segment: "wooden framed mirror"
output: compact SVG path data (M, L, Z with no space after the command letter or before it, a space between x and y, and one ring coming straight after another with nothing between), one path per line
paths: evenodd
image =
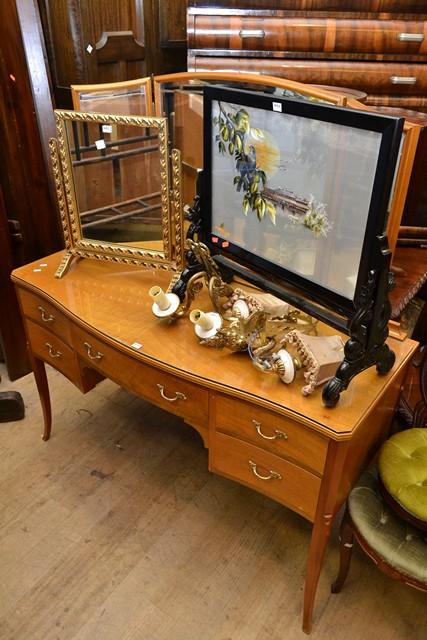
M92 112L125 115L153 115L152 84L151 77L140 78L140 79L109 83L105 83L89 85L71 85L71 92L74 110L84 112Z
M168 117L169 134L172 146L181 150L183 169L183 198L185 203L191 203L195 195L197 175L203 167L203 88L210 85L239 88L280 96L286 95L343 106L346 104L346 96L335 92L331 92L282 78L261 74L240 73L223 71L180 72L173 74L154 76L153 81L154 87L153 91L156 116Z
M57 138L50 141L52 162L67 253L56 273L57 277L63 277L73 257L85 257L143 265L147 267L180 270L183 263L183 244L181 198L181 164L179 151L173 150L169 160L167 122L166 118L112 115L56 110Z
M153 81L154 87L153 92L156 115L168 118L171 145L181 150L183 170L182 179L183 199L185 203L191 202L195 196L197 175L203 168L203 88L207 86L218 86L255 91L262 94L301 99L375 113L385 113L374 106L368 106L346 95L347 89L334 88L300 83L287 79L262 74L238 73L231 71L198 71L154 76ZM407 119L404 125L404 131L388 211L387 237L390 249L393 255L395 249L403 210L407 194L421 126Z

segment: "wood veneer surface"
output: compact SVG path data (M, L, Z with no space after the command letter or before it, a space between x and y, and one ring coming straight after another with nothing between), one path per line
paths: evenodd
M392 12L403 12L426 13L425 3L421 0L253 0L248 4L248 0L189 0L188 6L198 8L239 8L246 9L250 3L252 9L291 10L296 10L313 11L318 10L339 11L346 12L350 11L367 12L371 11Z
M276 376L262 374L252 366L246 354L232 354L226 350L215 350L200 346L187 318L171 324L153 317L148 290L154 283L166 288L172 274L87 259L74 262L64 279L55 279L54 274L62 256L61 252L42 260L48 266L40 268L37 262L15 270L13 277L17 284L41 291L64 311L84 326L93 328L112 344L142 361L213 389L222 390L287 415L292 416L335 439L347 439L391 385L397 384L400 366L406 363L415 350L416 344L410 340L400 341L390 339L390 345L396 353L398 363L386 377L379 377L374 367L362 373L342 395L339 405L331 410L322 405L320 388L309 398L303 397L300 390L303 385L302 370L292 385L284 386ZM193 305L208 311L211 304L204 292ZM333 333L332 329L322 325L321 333ZM130 346L136 341L143 347L137 351Z
M284 77L291 80L304 83L322 85L335 85L373 92L387 95L391 93L417 95L423 96L427 89L427 65L416 63L411 64L394 62L388 63L315 60L305 60L303 65L299 60L280 59L273 57L250 57L238 59L237 65L240 71L255 73L264 73L274 76ZM224 71L236 69L236 58L200 55L195 58L194 71ZM415 85L410 84L394 85L390 79L393 77L412 76L417 78Z
M425 69L427 46L427 6L425 2L410 0L263 0L250 3L243 0L189 0L187 15L188 53L188 67L190 71L226 70L238 72L267 73L306 83L338 86L368 93L367 104L399 106L425 111Z
M393 264L397 268L403 270L395 275L395 287L390 295L390 299L392 306L392 318L397 318L413 297L417 295L427 279L427 248L423 247L397 246Z
M421 21L401 20L349 19L334 16L319 18L313 17L309 14L305 17L270 16L262 14L253 16L213 15L196 15L194 19L194 28L189 29L189 49L217 49L278 51L287 52L288 57L292 51L307 52L372 53L417 55L427 53L427 44L425 38L420 41L403 41L398 38L401 33L424 35L424 25ZM245 31L252 31L256 34L261 32L263 37L245 35Z

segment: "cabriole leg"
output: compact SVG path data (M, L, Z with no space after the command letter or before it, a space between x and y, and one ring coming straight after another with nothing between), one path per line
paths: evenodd
M52 418L50 396L45 366L43 361L35 357L30 352L30 359L40 400L42 407L44 419L44 430L41 438L46 442L50 437L51 432Z

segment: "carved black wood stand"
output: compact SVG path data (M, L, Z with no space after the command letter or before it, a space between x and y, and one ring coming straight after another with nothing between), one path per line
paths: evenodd
M387 374L393 366L395 361L395 355L385 342L388 336L388 323L390 316L391 306L387 295L394 286L393 274L389 271L390 255L387 249L383 249L384 267L368 272L368 281L362 288L359 296L355 303L356 311L349 324L349 332L350 338L346 343L344 349L345 356L334 377L325 385L322 395L324 404L328 407L333 407L337 404L341 392L347 388L350 382L355 376L371 366L376 365L378 374ZM386 243L385 238L378 238L380 243Z
M182 303L185 299L187 288L187 284L194 274L201 273L204 269L203 264L197 258L193 251L190 249L185 252L185 260L186 266L180 274L179 278L172 287L171 292L177 294ZM201 215L201 200L200 195L196 195L192 206L188 210L186 217L190 222L190 225L185 238L193 240L199 236L201 229L202 220Z

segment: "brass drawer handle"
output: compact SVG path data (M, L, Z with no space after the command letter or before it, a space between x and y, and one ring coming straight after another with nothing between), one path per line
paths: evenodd
M279 473L273 470L269 470L269 475L265 476L261 475L257 470L257 464L250 460L248 461L254 475L258 478L265 481L274 479L281 480L282 480L282 475Z
M416 84L417 80L417 78L416 77L406 76L392 76L391 75L390 80L392 84L411 85Z
M62 356L62 352L59 351L54 349L54 348L50 343L46 342L45 344L48 349L49 355L53 358L59 358Z
M403 42L423 42L424 38L424 34L420 33L401 33L398 35L398 39Z
M281 439L281 438L285 439L289 439L287 433L280 430L274 430L275 435L271 436L268 436L263 433L261 427L261 423L255 420L252 420L255 426L257 433L263 438L269 440Z
M245 29L239 31L239 35L242 39L249 38L260 38L260 39L264 38L266 34L264 30L255 30Z
M187 400L187 398L185 394L181 392L177 391L174 396L175 397L169 397L165 395L164 390L164 386L160 384L156 384L160 392L161 397L166 400L170 402L173 402L179 400L179 399L183 400Z
M92 347L88 342L84 342L84 346L86 347L87 354L90 359L95 360L101 360L104 356L104 354L100 352L92 353Z
M41 306L39 304L38 309L39 310L41 315L41 319L45 322L49 322L54 321L55 317L51 314L47 315L47 311Z

